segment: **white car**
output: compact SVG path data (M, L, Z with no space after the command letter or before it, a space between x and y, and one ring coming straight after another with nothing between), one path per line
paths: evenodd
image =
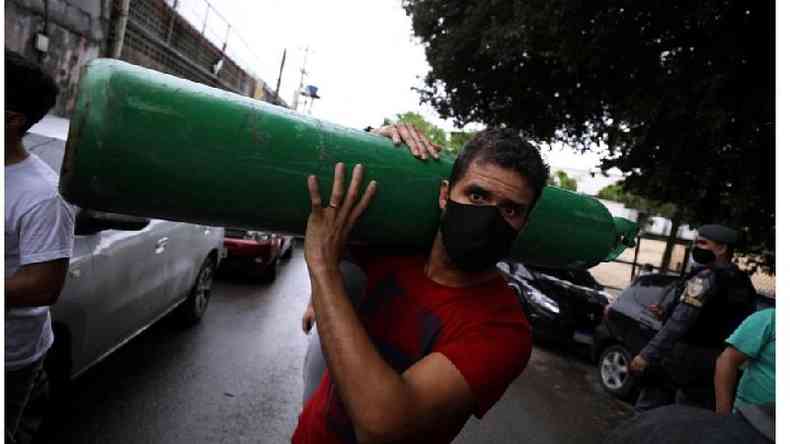
M75 378L174 309L186 324L198 323L207 309L214 274L223 256L224 229L220 228L77 209L74 247L64 288L57 302L51 309L55 341L47 360L48 370L55 383ZM36 133L43 125L36 125L24 139L25 146L56 171L60 171L65 145L65 130L53 135L51 127ZM47 116L50 121L58 119Z

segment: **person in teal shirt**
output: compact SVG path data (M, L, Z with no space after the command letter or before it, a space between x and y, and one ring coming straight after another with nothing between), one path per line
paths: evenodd
M729 414L734 410L740 410L750 405L762 405L775 402L775 308L760 310L748 317L733 333L726 341L728 346L717 359L715 379L716 401L716 413ZM738 368L744 369L736 394L734 389L737 379Z

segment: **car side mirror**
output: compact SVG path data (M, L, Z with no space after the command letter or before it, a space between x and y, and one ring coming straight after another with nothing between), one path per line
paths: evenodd
M78 211L75 221L75 235L88 235L93 234L110 229L128 231L136 231L141 230L150 224L150 219L134 216L103 212L93 210L83 209Z

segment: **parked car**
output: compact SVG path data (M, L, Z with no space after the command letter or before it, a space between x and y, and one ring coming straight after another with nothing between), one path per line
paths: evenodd
M549 269L527 266L521 263L511 262L501 262L497 265L503 271L511 286L516 289L533 329L536 339L556 342L592 344L593 332L602 319L604 307L611 301L611 297L587 270Z
M224 245L228 257L223 261L220 272L227 275L240 275L269 282L275 281L279 259L287 259L293 254L293 237L267 232L227 227L225 231Z
M215 270L221 260L224 229L206 226L106 213L77 208L75 224L75 242L64 287L58 301L51 309L55 341L46 361L47 368L56 385L77 377L167 314L173 312L187 325L201 321L208 305ZM65 145L64 140L30 133L23 140L29 151L36 154L56 172L60 171Z
M611 394L621 399L632 400L638 391L639 380L629 373L628 366L631 361L662 327L662 323L648 310L648 306L654 304L664 304L668 302L667 298L674 297L680 293L672 290L681 283L681 276L673 274L646 274L638 277L621 294L613 304L608 307L603 322L595 329L593 356L598 365L599 378L604 389ZM757 295L756 310L775 306L775 298Z

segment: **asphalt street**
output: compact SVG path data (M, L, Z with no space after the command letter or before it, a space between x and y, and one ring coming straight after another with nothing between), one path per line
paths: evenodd
M308 275L300 250L296 249L294 257L280 266L278 278L270 285L223 280L215 282L211 303L201 325L185 329L165 319L84 374L74 384L72 397L60 411L59 421L53 426L49 443L149 443L153 444L242 443L288 443L300 412L302 389L302 365L307 343L299 323L308 297ZM598 443L606 432L631 415L630 407L611 398L599 387L594 366L576 354L536 347L527 369L512 385L501 401L481 420L471 419L455 443Z

